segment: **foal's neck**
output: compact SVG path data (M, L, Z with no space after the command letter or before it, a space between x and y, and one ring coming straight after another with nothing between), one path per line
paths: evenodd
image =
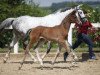
M71 16L66 16L68 17L65 17L61 24L64 28L65 29L68 31L69 31L71 23L70 18L69 17Z

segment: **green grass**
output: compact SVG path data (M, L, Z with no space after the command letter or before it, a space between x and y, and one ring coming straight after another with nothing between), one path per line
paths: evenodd
M88 48L78 48L74 50L77 52L87 52L88 50ZM8 51L8 48L5 48L1 49L0 47L0 53L4 53ZM97 48L93 48L94 52L100 52L100 48L99 47ZM46 50L46 48L40 48L39 52L45 52ZM52 47L51 52L56 52L57 48L53 48ZM24 51L21 47L19 50L19 53ZM65 52L64 48L63 50L62 48L62 52ZM34 52L32 49L29 51L33 52L32 51ZM13 50L12 51L13 53Z

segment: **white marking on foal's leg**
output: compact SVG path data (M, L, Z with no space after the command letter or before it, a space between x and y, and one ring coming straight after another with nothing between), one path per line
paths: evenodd
M29 50L29 55L31 56L32 60L34 60L35 63L37 60L32 54Z
M43 60L47 54L47 53L46 51L42 57L41 56L42 60Z
M42 66L43 66L43 62L39 54L38 49L40 48L37 48L35 49L36 55L41 65Z

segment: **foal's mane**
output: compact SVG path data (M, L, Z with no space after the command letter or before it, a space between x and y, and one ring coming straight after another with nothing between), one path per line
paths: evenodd
M66 16L63 20L61 24L64 24L62 25L66 24L66 20L71 20L70 19L70 17L74 15L75 15L76 11L77 10L74 10ZM68 22L69 22L70 21L68 21Z

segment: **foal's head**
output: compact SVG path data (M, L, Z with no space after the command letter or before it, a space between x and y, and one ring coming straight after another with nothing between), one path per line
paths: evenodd
M75 10L69 14L68 17L69 21L72 23L76 23L81 24L81 20L79 16L79 15L76 14L78 13L77 10Z

